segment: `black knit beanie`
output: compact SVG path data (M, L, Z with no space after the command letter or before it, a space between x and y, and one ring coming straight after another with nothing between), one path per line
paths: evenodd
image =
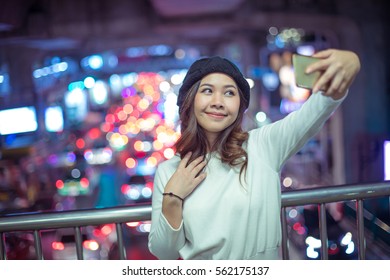
M235 80L237 85L243 93L244 99L245 108L248 108L250 99L250 87L247 81L236 65L227 59L219 56L214 56L207 58L203 58L196 61L191 65L183 81L182 85L179 90L179 96L178 94L177 104L180 110L182 104L188 91L196 82L200 80L205 76L211 73L223 73L228 75Z

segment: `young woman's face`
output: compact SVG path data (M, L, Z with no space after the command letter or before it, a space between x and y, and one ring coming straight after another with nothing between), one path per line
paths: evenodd
M231 125L237 118L239 112L240 102L240 97L238 87L235 81L228 75L220 73L213 73L206 76L201 80L198 91L195 96L194 105L194 112L198 123L204 130L210 144L213 144L218 135L225 129Z

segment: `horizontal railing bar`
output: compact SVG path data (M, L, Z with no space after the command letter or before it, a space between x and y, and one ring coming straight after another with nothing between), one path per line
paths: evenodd
M304 189L285 191L282 194L282 207L288 207L312 204L330 203L333 202L346 201L360 199L366 199L385 196L390 196L390 181L384 181L386 182L361 184L335 186L317 187L308 189Z
M146 205L128 206L122 206L99 209L87 209L56 212L37 212L21 214L9 215L4 217L0 217L0 232L35 230L58 229L56 228L78 227L92 225L99 225L107 223L119 223L133 221L143 221L151 219L151 204L144 204Z
M99 225L107 223L120 223L134 221L141 221L150 220L152 208L150 203L146 204L131 206L121 206L98 209L86 209L56 212L38 212L19 214L10 214L0 218L0 232L32 230L40 230L92 225ZM390 181L377 183L345 185L321 187L315 187L308 189L304 189L288 191L284 191L281 196L282 202L282 207L289 207L302 205L326 203L359 199L363 199L386 196L390 196Z

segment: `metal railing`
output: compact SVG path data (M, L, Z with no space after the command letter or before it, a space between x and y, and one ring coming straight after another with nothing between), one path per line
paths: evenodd
M4 217L0 217L0 260L6 260L6 242L5 233L9 232L28 231L33 231L35 251L37 259L43 259L41 236L41 231L51 229L55 229L71 227L75 228L75 235L77 259L83 259L83 253L81 231L81 227L108 224L115 224L116 228L117 240L120 260L126 259L126 250L123 240L122 224L127 222L146 221L151 219L151 204L146 205L128 206L121 206L109 208L99 209L78 210L59 212L33 213L10 215ZM295 190L282 193L282 209L281 213L282 231L282 253L283 259L289 259L288 233L288 229L286 212L288 207L317 204L319 209L319 224L321 244L321 259L328 259L326 212L326 204L331 202L356 201L356 209L357 213L356 218L358 234L358 255L359 259L365 259L365 241L363 207L363 200L371 198L376 198L390 196L390 180L385 182L364 184L356 184L337 186L318 187L309 189Z
M290 191L282 193L282 210L281 214L282 226L282 247L283 259L289 259L288 246L286 207L299 206L313 204L317 204L319 209L319 225L321 244L321 259L328 259L328 250L327 246L328 242L326 218L326 209L325 207L327 203L356 200L356 218L358 234L357 240L358 242L358 254L359 259L365 259L365 254L366 250L365 245L364 222L364 215L363 200L371 198L390 196L390 184L389 180L384 182L365 184L357 184L338 186L320 187L316 188Z

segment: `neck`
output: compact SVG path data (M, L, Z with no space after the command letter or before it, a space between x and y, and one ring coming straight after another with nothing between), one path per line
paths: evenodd
M208 148L208 152L213 152L214 148L214 146L216 142L218 135L219 134L209 133L205 136L207 136Z

